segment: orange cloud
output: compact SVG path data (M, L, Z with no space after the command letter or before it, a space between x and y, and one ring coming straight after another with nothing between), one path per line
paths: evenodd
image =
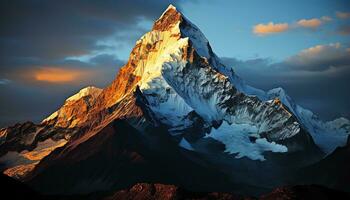
M33 71L32 74L35 80L38 81L54 83L64 83L75 82L81 80L88 75L89 75L89 72L85 70L69 69L54 67L43 67Z
M288 31L293 29L302 28L311 28L315 29L320 26L324 24L332 21L332 18L328 16L322 16L321 18L303 19L299 20L295 23L290 24L286 23L281 23L275 24L272 22L267 23L269 24L258 24L253 27L253 32L256 34L261 36L274 33L279 33Z
M278 33L287 31L289 28L289 27L288 23L283 23L275 24L272 22L271 22L267 24L259 24L254 26L253 28L253 32L258 35L265 35L274 33Z
M309 28L315 28L319 27L322 23L323 22L319 19L315 18L311 19L302 19L297 22L297 25L302 27Z
M336 12L336 16L341 19L345 19L350 18L350 12L338 12L340 11Z

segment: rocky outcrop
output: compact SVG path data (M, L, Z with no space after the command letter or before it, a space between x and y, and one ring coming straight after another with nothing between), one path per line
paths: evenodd
M171 200L184 199L182 200L190 199L207 200L211 199L220 200L244 200L242 199L248 200L254 198L244 198L241 196L228 193L212 192L213 193L196 192L192 192L173 185L157 184L142 183L138 183L131 187L131 188L118 191L106 198L103 200L119 200L123 199L136 200L146 200L144 199L153 200L159 199L166 200Z

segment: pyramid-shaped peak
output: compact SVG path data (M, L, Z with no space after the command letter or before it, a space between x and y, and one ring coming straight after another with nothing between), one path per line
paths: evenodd
M169 5L165 11L165 12L171 9L177 10L177 9L174 5L170 4Z
M182 21L183 19L182 14L178 11L176 7L171 4L170 4L160 17L154 24L153 26L153 30L158 30L162 31L167 30L175 24Z
M165 14L166 16L166 13L174 14L177 13L181 14L174 5L170 4L169 5L167 8L162 14L159 18L158 20L164 17Z

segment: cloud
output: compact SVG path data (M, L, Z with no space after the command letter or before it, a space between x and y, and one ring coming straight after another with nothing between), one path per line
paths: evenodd
M279 33L287 31L289 29L289 25L286 23L279 23L275 24L272 22L271 22L267 24L258 24L253 27L253 32L258 35L266 35L275 33Z
M83 79L88 78L93 74L87 70L68 69L56 67L49 67L45 66L47 67L42 67L38 69L32 71L28 73L35 81L38 81L52 83L66 83L81 82Z
M117 58L113 55L109 54L100 54L93 57L89 60L89 62L95 65L100 66L110 67L117 68L122 66L123 64L124 66L125 61L122 61Z
M333 20L331 17L327 16L322 16L321 19L323 22L329 22Z
M301 19L296 22L291 24L287 23L279 23L275 24L272 22L267 23L269 24L258 24L253 27L253 32L254 34L262 36L275 33L279 33L286 32L293 29L300 28L310 28L315 29L328 22L332 21L332 18L328 16L322 16L321 18L303 19Z
M332 21L332 18L328 16L323 16L320 18L304 19L298 20L296 23L296 27L310 28L315 29L328 22Z
M107 86L114 78L120 67L126 62L119 59L114 55L106 54L101 54L84 61L70 59L58 60L26 59L16 62L16 66L10 70L7 70L5 77L11 80L11 84L4 85L0 85L0 93L2 94L0 100L0 109L3 113L0 116L0 127L16 123L22 121L32 120L37 123L60 107L66 98L74 94L82 88L89 85L93 85L102 88Z
M288 67L294 69L298 70L311 71L322 71L329 70L333 68L338 68L347 66L350 66L350 53L345 46L344 48L340 43L333 43L325 45L317 45L303 50L296 55L292 56L285 60L283 64Z
M5 85L10 83L11 81L8 79L3 79L5 78L1 79L0 80L0 85Z
M350 35L350 26L348 25L342 25L341 27L340 25L337 29L338 34L343 35Z
M44 60L31 60L33 61L24 60L28 64L18 63L10 70L9 68L6 72L7 77L14 82L25 84L30 88L30 85L51 84L65 84L73 86L74 85L80 85L84 84L89 85L105 86L113 80L120 67L124 65L125 61L120 60L116 56L109 54L99 54L84 61L75 59Z
M350 12L342 12L338 11L337 10L336 15L339 19L346 19L350 18Z
M322 23L323 22L319 19L315 18L311 19L302 19L297 22L297 25L302 27L309 28L315 28L319 27Z

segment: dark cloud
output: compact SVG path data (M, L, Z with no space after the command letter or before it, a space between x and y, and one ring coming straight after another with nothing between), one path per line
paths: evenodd
M11 81L8 79L0 79L0 84L5 85L5 84L9 84Z
M90 61L90 63L92 63L96 65L100 65L108 67L113 67L114 69L114 66L122 66L125 62L118 59L113 55L109 54L102 54L91 58Z
M350 25L343 25L339 27L338 26L337 32L341 35L350 35Z
M170 1L161 1L155 0L145 1L141 0L131 1L112 0L102 1L97 0L93 1L86 1L82 0L72 1L65 0L61 1L45 1L31 0L25 1L9 0L0 2L0 11L1 15L0 22L1 26L0 37L0 50L4 56L30 57L61 58L70 55L80 55L85 54L98 47L96 41L101 38L122 32L128 31L131 35L136 33L140 33L140 28L137 24L142 20L153 20L166 8Z
M284 67L291 69L309 71L323 71L341 67L348 66L350 62L350 52L349 48L344 47L339 43L335 43L333 44L323 45L319 45L306 49L302 51L298 54L289 58L283 63Z
M342 116L350 118L350 93L347 91L350 84L350 63L349 56L345 57L350 53L348 48L339 46L339 44L330 44L317 46L306 50L281 62L273 62L269 59L259 58L242 61L234 58L221 58L226 65L233 67L237 73L250 85L266 90L276 87L283 87L287 92L296 102L304 107L312 110L322 118L327 120Z

